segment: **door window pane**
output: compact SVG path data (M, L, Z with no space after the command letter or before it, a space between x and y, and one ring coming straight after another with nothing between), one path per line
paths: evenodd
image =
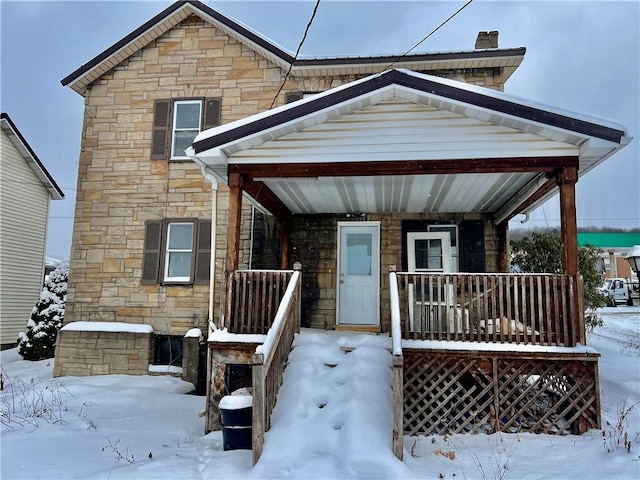
M437 269L441 270L443 268L442 255L442 244L441 240L437 239L429 240L428 267L430 269Z
M443 270L442 254L442 243L440 239L415 239L415 261L416 269L427 269L434 270L432 269Z
M372 235L367 233L346 233L347 253L347 275L365 275L370 276L372 273Z

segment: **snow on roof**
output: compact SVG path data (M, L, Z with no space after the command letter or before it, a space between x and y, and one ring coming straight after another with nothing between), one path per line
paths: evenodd
M419 78L426 78L439 83L485 96L514 103L534 109L541 110L590 123L604 126L608 128L622 131L626 137L628 130L626 127L612 120L566 110L530 100L525 98L478 85L458 81L446 78L423 74L407 69L397 69L407 74Z
M89 331L112 332L146 333L153 333L153 329L150 325L118 322L100 322L76 321L63 326L61 330L72 331Z
M524 47L508 49L480 49L456 52L416 53L401 55L314 57L302 56L295 61L293 53L232 17L199 1L183 0L174 3L61 80L62 86L69 86L81 95L90 83L160 36L193 13L202 18L265 58L272 61L281 68L286 69L291 66L293 71L304 72L307 68L316 73L319 66L325 72L330 68L342 70L354 66L360 71L366 66L374 66L373 71L379 71L380 67L399 59L401 64L418 64L423 67L427 64L448 65L444 68L451 68L451 62L467 62L472 59L477 67L488 61L493 66L505 66L505 70L518 68L525 51ZM507 68L504 63L505 58L516 58Z
M331 111L338 115L337 106L350 102L356 103L356 108L362 107L354 100L369 96L378 95L384 90L396 85L413 90L419 90L426 95L435 95L446 98L449 102L491 112L506 117L510 117L599 138L621 143L627 138L627 129L623 126L611 121L552 107L484 87L404 69L395 69L368 76L313 95L291 103L200 132L195 138L192 146L187 151L192 158L209 149L219 149L253 135L269 133L274 133L276 137L289 132L288 126L304 117L316 116L322 119L328 119L324 113Z

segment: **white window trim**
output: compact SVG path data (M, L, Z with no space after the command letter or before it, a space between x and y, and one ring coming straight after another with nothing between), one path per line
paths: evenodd
M451 260L451 254L450 237L449 233L443 232L407 232L408 258L408 268L409 272L420 272L451 273L451 268L450 262ZM420 268L416 268L415 249L415 240L440 240L442 247L441 258L442 256L442 268L438 269Z
M193 222L169 222L166 227L166 243L164 251L164 260L163 281L169 283L180 283L191 282L194 273L193 270L194 238L196 233L195 230L195 226ZM170 242L171 228L172 225L190 225L192 228L192 232L191 245L189 249L169 249ZM169 275L169 263L170 253L186 253L186 252L190 253L190 261L189 276L171 277Z
M459 231L458 226L453 224L438 224L434 225L428 225L428 232L438 233L439 232L444 233L444 229L450 229L455 231L456 244L454 245L450 242L450 271L454 273L459 273L459 246L460 242Z
M175 100L173 103L172 122L171 129L171 141L170 160L180 160L189 159L189 157L185 155L174 155L173 153L175 148L176 134L177 131L192 131L192 128L184 128L182 129L176 128L178 105L193 104L198 104L200 108L200 112L198 118L198 131L196 134L200 132L202 128L202 118L203 100Z

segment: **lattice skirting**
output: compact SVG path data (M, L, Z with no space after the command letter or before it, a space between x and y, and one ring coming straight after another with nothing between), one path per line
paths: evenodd
M404 435L440 435L458 433L528 432L552 434L581 434L592 428L600 428L600 404L598 380L598 354L524 354L501 352L479 352L404 350Z

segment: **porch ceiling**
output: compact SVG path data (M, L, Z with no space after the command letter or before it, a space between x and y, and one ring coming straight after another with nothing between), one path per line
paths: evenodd
M406 212L494 212L528 183L536 174L501 173L497 174L394 175L370 176L261 179L264 183L294 214L313 213L350 213L373 212L383 213Z
M556 191L548 181L561 167L578 166L581 176L630 141L622 127L585 117L569 117L566 112L546 110L491 90L402 70L397 70L348 84L297 102L200 133L187 153L205 170L215 173L225 181L230 172L239 173L252 183L252 191L272 194L293 213L479 212L497 214L499 221L535 207Z

